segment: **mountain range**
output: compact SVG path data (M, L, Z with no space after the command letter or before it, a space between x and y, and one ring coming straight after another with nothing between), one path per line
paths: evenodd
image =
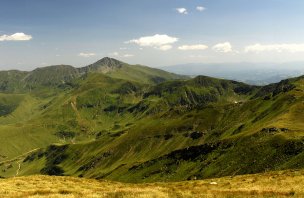
M51 175L63 175L131 182L176 181L198 179L252 173L258 173L272 170L297 169L303 168L304 152L304 76L288 79L264 86L250 85L240 82L203 76L198 76L191 78L140 65L132 65L110 58L104 58L81 69L66 65L61 65L39 68L29 72L12 70L0 72L0 159L1 177L42 174Z
M304 62L276 63L259 63L237 62L235 63L198 63L174 65L170 66L160 67L162 69L166 71L173 72L179 74L195 76L198 75L204 75L219 78L234 80L242 82L253 85L265 85L278 82L282 80L303 75L304 75Z

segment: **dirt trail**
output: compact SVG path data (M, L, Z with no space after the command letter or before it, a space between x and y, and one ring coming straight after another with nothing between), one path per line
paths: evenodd
M72 108L76 115L77 121L80 127L84 129L84 131L86 131L88 127L88 124L87 124L85 119L82 119L81 115L78 110L77 108L77 104L75 96L70 103Z
M15 176L18 176L20 172L21 168L21 165L23 161L25 158L26 157L31 153L36 151L40 148L35 148L37 149L34 149L23 154L16 157L12 159L0 162L0 166L4 165L8 163L11 163L16 162L18 165L18 170L17 168Z
M21 168L21 161L16 162L18 163L18 168L16 172L16 175L14 176L18 176Z
M36 148L32 150L31 150L16 157L15 157L12 159L7 160L3 161L0 162L0 166L6 163L17 161L19 159L23 157L25 157L31 153L38 150L39 149L41 148Z
M72 108L76 114L77 117L80 121L81 118L80 113L78 111L77 107L76 98L72 98L71 104L70 102Z

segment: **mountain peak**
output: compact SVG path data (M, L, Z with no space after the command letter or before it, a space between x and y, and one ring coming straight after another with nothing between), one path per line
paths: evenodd
M94 65L105 66L114 68L115 67L121 67L121 66L126 63L124 63L116 59L108 57L105 57L101 59L93 64Z
M96 72L107 73L116 69L118 69L122 67L125 63L122 62L113 58L107 57L105 57L92 64L82 68L80 68L80 71L83 72L87 73L88 72Z

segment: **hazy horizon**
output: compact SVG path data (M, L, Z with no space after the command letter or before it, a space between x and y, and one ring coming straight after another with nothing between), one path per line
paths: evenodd
M28 71L32 71L33 69L53 66L60 65L67 65L72 66L76 68L84 67L94 63L106 57L112 58L123 62L128 64L148 66L149 67L162 69L167 68L173 67L188 66L225 66L225 65L229 68L230 66L247 65L255 66L255 68L272 69L276 69L280 66L279 70L280 69L292 70L297 69L304 69L304 61L300 61L280 62L248 62L244 61L240 62L236 61L237 62L189 62L181 63L170 65L149 65L137 62L132 63L127 60L123 60L115 57L106 56L102 57L94 57L97 59L92 60L89 62L85 63L82 65L74 65L66 63L62 63L43 65L29 65L25 68L20 68L17 66L13 66L6 68L0 68L0 71L13 70ZM284 65L285 66L289 64L293 66L293 67L284 68ZM240 68L242 70L247 68ZM254 69L252 68L248 68L249 69Z

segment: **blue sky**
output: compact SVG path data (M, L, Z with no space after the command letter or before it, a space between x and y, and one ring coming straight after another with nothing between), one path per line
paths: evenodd
M197 62L279 62L304 61L304 0L180 0L1 0L0 13L0 69L20 69L27 70L42 66L58 64L68 64L76 66L83 66L93 62L105 56L110 56L131 63L138 63L156 67L158 66Z

